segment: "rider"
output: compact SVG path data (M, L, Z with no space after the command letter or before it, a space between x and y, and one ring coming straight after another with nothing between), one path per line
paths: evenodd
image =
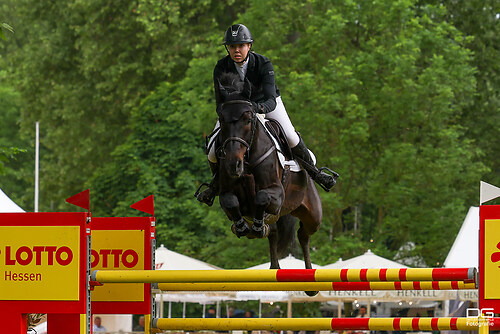
M225 33L224 44L228 55L218 61L214 69L215 99L216 97L217 110L223 102L217 92L218 80L224 72L238 73L242 81L248 79L252 85L251 102L259 113L266 114L266 118L272 119L278 122L283 129L292 153L302 168L306 170L312 179L328 191L335 185L338 174L331 175L316 167L307 147L301 137L295 130L288 116L281 98L279 90L275 83L275 77L272 62L264 56L251 51L253 39L249 29L241 23L229 27ZM218 191L217 186L217 160L215 152L215 145L211 145L208 154L208 159L214 177L207 189L197 195L199 201L211 205Z

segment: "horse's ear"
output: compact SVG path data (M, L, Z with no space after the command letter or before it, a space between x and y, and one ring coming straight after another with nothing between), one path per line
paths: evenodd
M242 94L245 97L250 100L251 94L251 85L250 81L246 78L245 79Z
M222 102L223 101L227 100L228 95L229 95L226 90L221 83L219 79L217 79L217 85L215 85L216 93L217 94L220 96Z

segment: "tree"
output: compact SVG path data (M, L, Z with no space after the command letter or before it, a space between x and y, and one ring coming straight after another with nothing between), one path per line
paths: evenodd
M0 106L2 106L3 114L0 115L3 119L0 126L0 132L4 134L4 138L0 138L0 175L6 174L6 169L5 164L17 154L26 151L13 146L12 138L17 134L15 130L17 126L16 121L17 111L17 105L19 98L17 94L15 94L11 88L2 84L0 87ZM6 39L4 31L14 32L13 28L8 23L0 23L0 38L4 40ZM0 71L0 78L5 79L6 75L5 71ZM10 137L10 140L6 139Z
M465 109L462 121L469 137L473 139L475 149L483 152L480 158L490 169L489 173L483 175L483 179L494 184L500 184L500 153L497 142L500 135L500 130L498 126L500 122L500 75L499 53L500 37L499 10L498 2L489 0L483 1L473 0L465 3L454 1L443 2L448 12L447 19L452 22L467 38L464 45L473 52L472 64L475 68L476 88L473 103Z
M0 71L0 103L0 133L0 188L3 190L20 205L26 209L31 207L33 193L26 190L33 189L32 172L32 146L26 138L22 138L20 134L19 123L20 112L19 107L20 96L5 80L5 71ZM31 176L26 173L27 167L30 167Z
M237 3L214 1L195 2L173 1L166 6L160 2L145 0L131 2L123 0L111 3L107 1L54 1L49 4L31 0L24 0L6 9L11 12L16 26L23 26L23 34L9 47L7 60L11 67L11 77L21 96L21 122L23 130L28 134L37 120L41 123L41 143L47 149L41 157L42 172L41 207L48 207L51 200L61 204L61 199L81 190L85 182L95 169L109 161L110 154L130 131L127 126L130 113L161 81L168 80L172 82L181 80L199 41L205 41L211 31L220 29L216 17L225 16L223 22L232 19L231 11L244 6L244 2Z
M320 163L332 166L340 172L340 181L332 194L322 194L325 210L326 240L332 240L345 229L347 233L361 233L352 229L352 225L360 226L366 246L392 253L407 242L415 242L417 251L430 265L442 261L452 241L444 242L439 235L456 232L481 173L486 171L483 164L475 161L478 157L459 123L465 109L471 105L475 90L474 68L469 65L471 55L464 46L463 36L444 19L446 11L429 5L416 11L411 1L340 2L333 6L320 2L303 2L298 7L294 1L281 2L280 11L269 11L275 4L257 2L243 15L256 29L256 48L265 48L278 69L278 84L284 96L284 101L295 124L319 158ZM321 248L335 248L335 243L319 241ZM256 24L265 14L266 24Z

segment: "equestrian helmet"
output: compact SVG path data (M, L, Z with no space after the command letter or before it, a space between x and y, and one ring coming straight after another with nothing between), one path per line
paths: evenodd
M250 31L245 25L241 24L236 24L231 26L226 30L224 38L224 45L230 45L239 44L252 43L253 39Z

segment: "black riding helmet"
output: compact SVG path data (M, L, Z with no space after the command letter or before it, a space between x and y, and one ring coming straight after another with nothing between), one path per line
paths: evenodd
M226 30L224 38L224 45L242 44L249 43L253 42L252 36L250 31L245 25L241 24L236 24L231 26Z
M250 31L245 25L241 24L237 24L231 26L226 30L224 38L224 45L229 55L229 51L226 46L228 45L251 43L254 42ZM244 60L237 63L243 63L247 60L250 53L250 51Z

